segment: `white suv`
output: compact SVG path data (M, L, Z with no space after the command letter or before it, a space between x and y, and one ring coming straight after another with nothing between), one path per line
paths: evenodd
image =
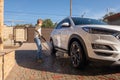
M91 60L97 60L110 62L111 66L113 64L120 64L120 26L107 25L107 24L101 21L93 19L86 18L72 17L68 17L59 22L58 24L54 30L52 31L50 41L52 45L52 54L55 54L57 50L61 51L65 51L70 55L72 64L75 67L77 67L81 68L85 66L86 62L87 62Z

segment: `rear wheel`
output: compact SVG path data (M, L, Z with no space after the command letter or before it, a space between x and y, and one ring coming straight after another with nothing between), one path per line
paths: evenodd
M51 54L52 56L56 56L56 53L57 51L54 46L53 40L50 41L50 42L52 46L51 49Z
M78 68L84 68L85 66L85 54L84 56L82 47L78 41L72 41L71 45L70 46L70 52L71 60L73 67Z

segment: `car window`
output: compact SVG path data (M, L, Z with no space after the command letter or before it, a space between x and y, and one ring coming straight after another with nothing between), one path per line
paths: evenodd
M106 25L106 23L102 21L93 19L85 18L72 18L73 21L75 25L87 25L91 24L96 25Z
M61 29L63 27L61 26L63 22L62 20L61 22L57 24L56 29Z

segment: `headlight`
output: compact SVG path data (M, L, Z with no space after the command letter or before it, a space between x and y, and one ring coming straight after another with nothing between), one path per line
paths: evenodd
M103 28L99 28L91 27L83 27L82 29L87 32L93 34L99 34L112 35L116 33L117 31L107 29Z

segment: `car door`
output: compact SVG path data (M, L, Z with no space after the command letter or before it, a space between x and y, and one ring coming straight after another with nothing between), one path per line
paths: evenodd
M66 27L61 26L61 28L60 35L61 33L60 37L61 41L60 39L61 43L61 48L66 49L67 51L67 49L69 38L71 34L72 29L71 26L71 22L69 18L67 18L61 23L69 23L70 26Z
M61 30L62 26L60 25L64 22L62 21L59 23L58 23L57 27L54 29L53 34L54 34L53 37L54 46L60 48L61 46L61 38L60 40L61 36L60 38L61 34Z

